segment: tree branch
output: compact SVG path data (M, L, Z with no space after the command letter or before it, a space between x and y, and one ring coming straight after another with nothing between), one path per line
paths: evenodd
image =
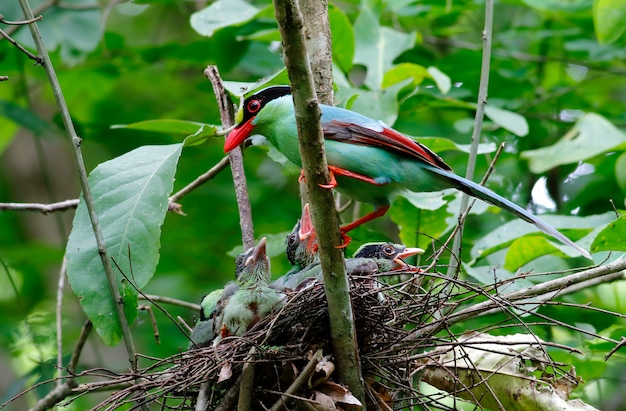
M480 140L485 107L487 103L489 79L491 51L493 22L493 0L485 0L485 25L482 38L483 40L483 48L481 70L477 105L469 155L465 178L473 181L475 170L478 148ZM459 211L458 223L460 227L455 236L452 248L452 254L457 256L456 262L451 262L448 271L448 276L452 277L457 275L459 271L462 259L461 253L462 249L462 237L464 221L463 216L468 208L469 196L463 192L461 199L461 203Z
M329 182L328 166L326 161L323 136L320 123L321 111L318 105L303 33L303 20L297 2L293 0L274 0L275 13L281 35L284 52L284 59L291 82L303 169L310 198L312 219L317 233L326 296L329 310L331 338L340 379L348 386L353 394L365 405L365 395L357 347L353 315L349 293L349 287L343 259L343 254L339 248L342 240L338 228L339 223L332 192L319 186Z
M110 296L114 300L117 317L120 323L123 337L129 361L133 370L136 371L136 353L129 325L125 315L122 300L117 283L116 275L113 271L96 211L93 202L81 150L81 140L76 133L68 108L63 95L54 69L37 24L33 23L29 25L31 33L39 54L43 61L43 65L53 92L59 111L72 146L72 150L80 181L85 203L94 233L99 255L106 275ZM18 0L25 16L29 20L34 19L33 13L27 0Z
M254 231L249 198L247 188L245 173L243 165L243 155L240 147L238 147L228 153L228 157L230 162L240 218L240 223L242 234L242 243L245 250L254 246ZM227 128L234 124L234 112L233 105L223 86L218 70L216 66L208 66L204 72L211 82L219 107L223 128Z
M494 295L488 300L471 306L449 314L444 318L424 327L417 328L412 337L421 338L426 335L431 335L439 331L445 327L474 317L478 315L482 315L500 310L503 304L508 305L512 302L540 296L566 289L580 283L590 281L597 278L610 275L626 270L626 259L620 259L612 263L602 266L596 267L574 274L539 284L516 291L500 295Z

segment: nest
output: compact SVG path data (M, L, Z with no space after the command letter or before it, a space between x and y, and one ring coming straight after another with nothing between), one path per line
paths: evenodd
M193 410L233 410L242 396L248 396L252 410L303 409L359 409L358 403L334 370L327 303L323 287L317 283L308 288L289 295L287 305L260 321L242 337L227 337L217 345L183 352L164 359L144 358L150 365L133 374L118 374L106 383L124 385L95 408L109 410L123 406L138 409L144 405L157 403L160 409ZM504 284L497 284L490 290L433 273L415 272L404 273L404 281L398 281L398 272L350 278L352 304L362 371L365 383L366 408L387 410L418 406L452 410L441 401L468 387L450 368L441 368L446 353L454 353L467 333L450 331L450 324L470 317L462 316L467 307L483 307L471 315L509 309L515 304L506 305L500 300L497 305L485 304ZM428 367L439 361L439 370L448 373L440 378L457 387L447 391L427 394L420 392L420 380L427 381ZM568 377L568 370L563 371L547 357L541 360L559 377ZM521 320L515 318L482 330L489 331L521 324ZM423 281L428 287L419 287Z

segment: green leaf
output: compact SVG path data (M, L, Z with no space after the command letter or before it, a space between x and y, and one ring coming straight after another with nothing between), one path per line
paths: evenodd
M504 268L509 271L513 272L531 261L544 255L551 254L558 250L558 248L546 238L542 236L536 236L528 235L514 240L511 244L505 258Z
M208 140L208 138L216 136L216 131L217 131L216 127L209 125L203 124L196 132L186 137L184 141L184 146L186 147L198 145L202 144Z
M442 94L446 94L450 91L451 87L451 82L450 77L436 67L432 66L427 69L429 77L433 79L437 85Z
M448 224L448 220L454 221L448 217L453 216L447 210L443 201L439 202L436 198L435 203L439 203L441 206L434 209L427 209L420 206L419 208L411 201L404 197L398 197L389 211L389 215L393 222L397 224L399 228L400 239L405 244L420 247L426 249L430 248L432 244L432 238L438 238L451 229L452 225ZM439 199L442 199L442 192L438 193Z
M168 208L168 197L172 190L175 170L183 145L174 144L163 146L144 146L97 166L89 175L89 183L109 256L114 259L129 279L142 289L154 274L159 258L159 252L161 228ZM110 346L117 344L121 337L121 329L112 298L109 293L106 277L102 266L85 202L81 195L66 249L68 279L84 310L105 343ZM133 323L137 313L137 292L125 281L120 273L115 269L120 292L124 297L124 307L128 322Z
M255 17L261 10L242 0L218 0L202 10L192 14L190 20L191 27L198 33L203 36L210 37L218 30L229 26L233 26L245 23Z
M405 82L398 83L383 90L378 89L373 91L350 89L359 93L358 97L353 101L350 109L372 118L380 120L389 125L393 125L397 119L399 109L398 94L401 89L407 85L410 80L403 81ZM338 93L338 99L343 99L339 96L343 96L350 90L341 90L341 93Z
M620 154L615 163L615 173L616 181L619 186L622 190L622 191L626 192L626 151Z
M599 43L605 45L613 43L623 34L626 29L626 2L622 0L594 0L593 5L593 19L597 38Z
M488 117L498 125L520 137L526 136L529 131L528 123L524 117L516 113L493 106L487 105L485 108L485 115Z
M0 100L0 116L3 116L28 129L36 135L43 137L50 137L59 131L53 123L48 122L32 111L26 108L20 106L10 101L4 100Z
M213 131L215 134L216 126L208 125L199 122L171 119L160 119L158 120L147 120L129 124L113 125L110 127L113 129L130 129L163 133L170 134L177 134L186 136L195 134L204 129L206 132Z
M577 12L589 10L593 0L522 0L525 4L538 10L556 12Z
M349 19L339 8L331 5L328 10L328 15L332 38L332 44L341 45L341 47L333 47L333 60L338 67L345 73L349 73L352 67L352 62L355 50L355 40L354 31Z
M535 237L541 235L552 242L553 251L559 250L567 255L575 256L579 255L568 246L562 244L539 232L535 226L519 219L515 219L501 225L496 229L477 241L471 251L472 258L485 257L509 246L517 239L530 233ZM554 227L561 230L568 229L567 236L575 241L585 235L592 231L592 229L607 223L611 213L606 213L600 215L581 217L576 217L553 215L545 215L539 216L542 220ZM490 206L490 210L500 210L498 209ZM499 212L504 213L501 209Z
M621 216L616 220L608 224L595 238L591 246L591 252L606 251L626 251L626 216Z
M266 234L262 235L257 239L255 239L255 244L258 244L258 242L261 238L266 237L266 255L269 257L276 257L282 255L284 255L286 246L286 237L290 234L289 230L284 232L273 234ZM239 245L234 247L234 248L227 252L227 255L234 258L239 254L243 252L243 245ZM233 273L235 266L233 262Z
M271 76L256 82L242 82L224 81L224 87L234 99L243 98L251 95L264 88L274 85L290 85L288 74L285 67L283 69Z
M367 74L365 80L365 84L372 90L380 89L382 85L385 72L391 68L393 64L393 60L403 52L413 47L415 40L415 35L397 31L387 27L380 26L377 17L371 9L363 8L356 20L354 24L354 31L359 34L356 38L355 63L364 65L367 69Z
M542 173L562 164L568 164L586 160L608 151L613 150L626 142L626 135L603 117L594 113L588 113L579 119L573 128L569 131L557 142L551 146L522 152L520 157L529 160L529 167L533 173Z
M449 139L440 137L417 137L419 138L413 138L423 144L433 151L437 153L450 150L468 153L470 152L470 144L458 144ZM479 143L477 154L484 154L496 152L496 143Z
M382 88L387 88L408 79L412 80L411 87L416 87L422 83L424 79L428 74L426 68L420 65L412 63L402 63L393 67L385 73L382 83Z
M60 50L60 55L64 63L75 64L82 60L86 54L92 51L98 46L103 32L102 27L102 13L100 8L94 6L94 2L90 0L74 0L69 2L75 9L63 7L53 4L46 8L44 14L45 18L37 23L48 52L51 53L56 50ZM7 20L22 20L23 14L18 3L4 1L2 13ZM19 30L14 37L17 42L29 49L36 49L30 30Z

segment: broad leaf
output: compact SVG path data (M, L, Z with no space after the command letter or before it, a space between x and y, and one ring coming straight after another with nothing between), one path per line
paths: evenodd
M626 29L626 2L622 0L595 0L593 4L593 19L597 38L600 44L610 44L614 42L623 34Z
M487 105L485 108L485 115L490 118L493 122L518 136L522 137L527 135L529 131L528 123L524 117L514 112L493 106Z
M437 85L442 94L446 94L450 91L451 87L451 81L449 76L441 71L437 67L431 66L427 70L429 77L433 79Z
M595 238L591 246L591 252L606 251L626 251L626 216L621 216L616 220L608 224Z
M358 93L358 97L353 100L347 99L351 102L350 109L364 115L381 121L390 126L394 124L398 116L399 105L398 98L398 94L402 88L406 86L411 81L407 79L403 82L398 83L383 90L378 89L374 91L370 91L357 89L343 89L338 91L337 98L341 100L345 98L347 93L354 92Z
M353 28L348 17L337 7L330 5L328 11L329 23L331 28L332 40L332 44L342 45L339 47L333 47L333 60L338 67L345 73L349 73L351 68L355 50L355 37Z
M379 25L379 19L370 8L364 8L356 19L354 26L354 31L359 34L356 39L355 63L364 65L367 69L367 74L365 80L365 84L372 90L380 89L383 83L384 74L393 66L393 60L403 52L413 47L415 40L415 35L401 32L385 27Z
M477 241L472 249L471 254L472 258L485 257L493 253L509 246L515 240L519 238L521 242L515 247L535 246L535 236L542 236L549 240L552 247L551 252L559 251L570 256L578 256L577 252L569 247L539 232L537 228L531 224L521 220L516 219L503 224L493 231ZM582 217L575 217L552 215L545 215L539 216L543 221L560 230L568 229L567 233L568 237L575 241L592 231L592 229L608 222L610 217L607 213L601 215ZM521 261L524 257L520 255L513 258L516 261ZM548 251L545 244L541 245L543 251ZM537 234L529 237L523 237L530 233ZM531 243L526 244L526 239L530 239ZM584 249L585 245L580 244Z
M93 7L94 3L89 0L72 0L69 7L50 2L44 10L44 18L37 23L46 47L50 53L58 49L63 62L69 64L75 64L81 61L84 56L96 48L102 37L102 12L100 8ZM23 20L23 13L18 2L10 1L2 1L2 13L7 20ZM13 35L15 40L26 48L36 49L30 30L20 30ZM43 5L43 1L31 1L31 7Z
M529 6L543 11L560 12L578 12L588 10L591 6L593 0L523 0L523 2Z
M210 126L199 122L171 119L159 119L157 120L147 120L129 124L112 125L111 128L116 129L131 129L156 132L170 134L177 134L186 136L191 135L196 133L205 126L211 127L213 131L217 130L214 126Z
M412 63L401 63L388 70L384 75L382 83L382 88L386 88L401 82L407 79L412 79L411 87L416 87L422 83L425 77L430 76L426 68L420 65Z
M191 27L199 34L210 38L216 30L227 27L245 23L255 17L261 10L247 2L240 0L219 0L202 10L192 14L190 20Z
M168 208L168 197L172 190L175 170L183 145L175 144L163 146L144 146L97 166L89 175L89 183L109 256L116 261L127 277L139 288L143 288L154 274L159 257L161 226ZM86 314L105 343L110 346L117 344L121 337L121 330L98 251L93 231L84 200L81 196L66 249L68 279ZM137 293L115 268L119 288L128 322L133 323L137 313Z
M547 255L553 253L558 250L546 237L527 235L519 238L513 241L510 246L505 258L504 268L509 271L514 272L529 262L544 255Z
M528 160L531 171L535 173L542 173L560 165L573 163L586 160L608 151L613 150L626 142L626 135L603 117L594 113L588 113L579 119L573 128L564 135L558 142L551 146L522 152L521 157Z
M418 208L408 199L404 197L398 197L389 211L389 215L394 223L398 224L400 238L403 243L407 245L420 247L426 249L430 248L433 242L433 238L437 239L450 230L454 224L454 220L448 217L452 217L443 201L440 203L440 207L436 209L427 209L423 207ZM408 196L424 194L434 194L432 193L419 193L421 194L410 193ZM441 199L441 192L438 192L439 200Z

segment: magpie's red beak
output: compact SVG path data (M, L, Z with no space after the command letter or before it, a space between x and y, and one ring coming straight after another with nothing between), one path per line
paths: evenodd
M242 144L250 135L254 127L252 123L254 116L244 123L239 124L236 128L231 131L226 139L224 147L224 152L226 153L230 151L236 147Z

